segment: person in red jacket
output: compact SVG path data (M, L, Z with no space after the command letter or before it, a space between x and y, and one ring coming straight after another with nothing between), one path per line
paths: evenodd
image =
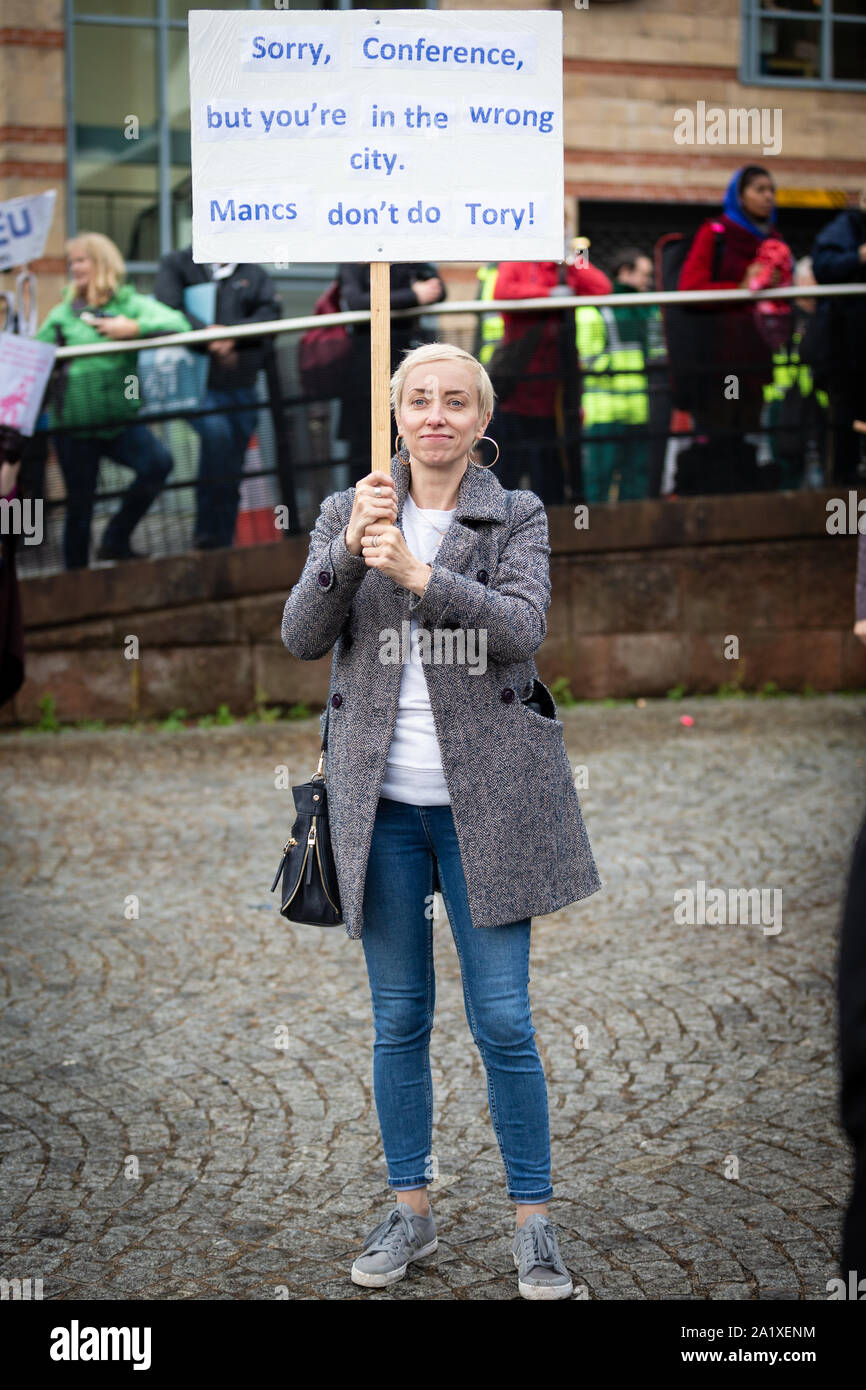
M704 368L701 403L693 412L698 433L733 431L740 435L760 428L764 386L773 375L772 347L758 328L754 304L745 302L724 308L697 306L706 320L706 351L697 367ZM678 279L678 290L750 288L750 280L765 269L756 259L760 246L770 238L776 239L775 185L769 173L761 166L747 166L734 173L726 192L722 216L706 220L696 233ZM783 277L776 268L769 276L769 285L778 285ZM728 379L737 377L736 388Z
M518 487L523 473L529 471L531 489L548 504L564 502L564 476L558 453L555 408L560 376L560 353L561 315L546 311L542 313L504 313L503 318L505 343L525 335L536 324L544 324L544 331L529 364L525 377L508 397L497 404L494 426L501 453L496 470L504 487ZM494 292L495 299L544 298L562 282L575 295L611 294L613 285L603 272L586 264L584 252L579 261L566 262L563 266L556 262L501 262ZM568 316L574 338L573 312Z

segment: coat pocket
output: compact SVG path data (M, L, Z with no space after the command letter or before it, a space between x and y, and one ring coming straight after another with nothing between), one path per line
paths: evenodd
M537 677L534 679L532 692L521 701L528 714L556 722L561 724L557 717L556 704L549 689Z

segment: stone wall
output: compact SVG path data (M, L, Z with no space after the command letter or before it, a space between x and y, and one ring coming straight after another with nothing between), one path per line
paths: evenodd
M739 679L748 690L773 680L784 689L836 690L866 686L866 649L853 635L857 537L826 534L826 491L636 502L591 508L589 529L576 531L570 507L549 507L552 591L547 637L536 658L541 676L548 683L564 675L576 697L659 695L677 684L702 692ZM280 643L280 621L285 598L303 568L310 538L305 533L278 544L118 565L23 582L27 678L15 701L0 709L0 723L36 720L39 700L50 693L63 720L159 717L178 707L200 715L226 702L235 715L251 710L259 688L273 702L322 704L326 698L331 656L304 663L292 657ZM724 658L724 641L730 634L739 637L740 662ZM140 658L127 661L123 643L131 634L138 637Z

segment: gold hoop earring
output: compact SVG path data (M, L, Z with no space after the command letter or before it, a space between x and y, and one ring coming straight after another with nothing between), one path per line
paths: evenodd
M485 435L480 438L484 439L493 444L496 449L496 456L491 464L486 465L478 463L472 457L472 452L481 439L476 440L469 452L469 457L474 466L486 469L494 468L499 459L500 451L498 444L490 437Z
M403 435L397 435L395 443L395 451L399 459L404 465L408 465L410 457L409 452L402 443Z

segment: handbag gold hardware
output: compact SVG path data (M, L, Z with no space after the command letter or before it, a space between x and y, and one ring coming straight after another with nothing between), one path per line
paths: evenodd
M330 904L339 915L339 909L331 898L326 888L318 841L316 836L315 817L307 839L307 846L295 887L283 907L289 906L298 892L304 873L311 846L315 844L316 853L323 890Z

